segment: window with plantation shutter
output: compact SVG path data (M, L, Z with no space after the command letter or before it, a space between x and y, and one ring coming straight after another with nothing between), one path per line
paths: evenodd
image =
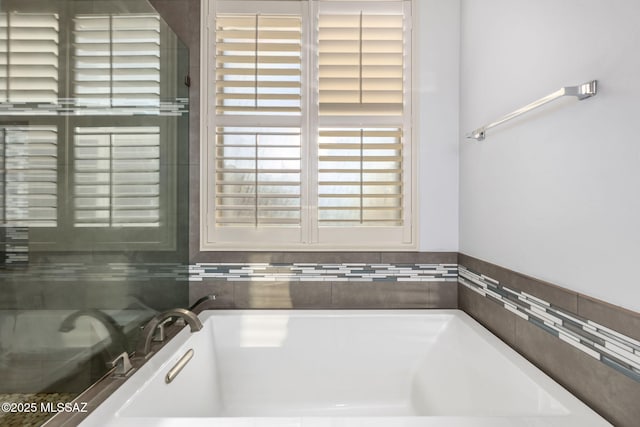
M20 125L0 126L0 176L2 176L2 196L3 218L9 226L52 227L57 226L58 189L57 191L58 129L54 126Z
M406 193L404 149L406 120L406 84L410 75L407 58L407 15L403 1L389 4L321 2L317 11L318 105L319 123L318 146L318 181L319 227L361 227L374 226L401 227L405 220L404 210ZM344 124L346 118L359 126Z
M220 236L231 239L241 235L243 239L279 238L283 243L299 241L302 223L301 185L302 143L301 137L303 96L302 91L302 8L298 2L235 2L221 1L218 5L215 21L215 107L216 121L214 131L215 139L212 183L215 187L215 197L211 201L214 213L212 225Z
M413 248L415 228L411 220L414 195L413 188L411 121L411 1L298 1L202 0L206 16L207 47L213 58L206 63L216 68L204 72L207 98L204 108L209 109L207 143L203 145L202 218L202 248L206 250L225 249L336 249Z
M73 95L79 105L100 106L127 106L146 105L157 106L160 102L160 17L156 14L126 14L122 15L79 15L74 18L73 66L74 70Z
M59 50L58 45L59 19L57 14L51 13L30 13L10 12L0 14L0 102L24 103L29 102L56 103L58 98L58 60Z

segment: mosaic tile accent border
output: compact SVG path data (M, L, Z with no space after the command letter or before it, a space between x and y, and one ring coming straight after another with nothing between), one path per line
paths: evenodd
M189 103L188 98L183 98L161 99L157 105L137 105L114 107L110 106L110 98L106 97L102 100L104 105L85 105L73 98L60 98L54 103L43 102L11 103L4 102L0 103L0 114L16 116L47 116L106 115L112 116L117 115L140 115L163 116L181 116L188 113Z
M459 264L458 269L459 275L458 282L469 289L499 304L512 313L530 322L568 344L634 380L640 383L640 342L597 323L552 305L548 302L524 292L514 290L485 275L476 273Z
M200 281L208 278L230 281L310 281L321 282L325 281L390 282L421 282L438 281L457 282L458 278L457 264L377 264L354 263L332 264L304 263L273 264L267 263L201 263L189 265L176 263L113 263L95 265L83 263L56 263L55 266L34 264L30 266L26 260L21 265L28 267L19 271L0 271L0 279L18 279L22 281L41 281L44 276L50 282L105 281L113 282L132 281L150 281L160 279L179 280Z
M313 263L294 263L284 264L256 263L198 263L189 267L189 281L201 281L205 279L220 279L230 281L329 281L388 282L400 282L407 281L414 282L445 281L454 282L458 280L457 264L394 264L376 263L372 264L360 263L323 264Z
M4 259L2 264L6 267L10 268L17 267L25 267L28 265L29 257L29 250L28 243L29 231L27 227L6 227L7 226L1 228L4 235L3 243L4 247Z
M24 268L16 271L4 271L0 268L0 279L21 281L26 282L32 281L41 282L45 277L47 282L90 282L94 281L107 282L123 282L130 281L149 282L160 279L183 281L188 278L188 269L186 264L174 263L115 263L99 264L77 263L29 264L25 261Z

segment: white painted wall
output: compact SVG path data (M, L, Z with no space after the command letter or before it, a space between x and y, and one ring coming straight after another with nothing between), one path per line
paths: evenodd
M460 0L415 0L413 14L418 17L414 26L413 38L418 60L414 70L413 82L415 90L414 96L417 101L417 112L414 122L414 134L418 142L418 198L420 223L419 228L419 251L458 251L458 186L459 82Z
M634 271L640 259L640 0L462 0L461 19L462 33L461 44L460 251L500 265L636 311L640 311L640 284ZM489 132L485 142L465 143L462 134L563 86L598 78L601 92L595 97L584 101L564 100Z

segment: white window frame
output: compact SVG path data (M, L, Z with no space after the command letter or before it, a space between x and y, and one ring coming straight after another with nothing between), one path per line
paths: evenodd
M384 117L366 118L355 124L354 117L333 118L329 123L318 117L317 90L307 90L308 85L315 85L310 70L317 65L317 55L308 53L308 49L303 49L302 56L303 70L302 79L301 154L302 158L301 167L301 227L282 236L282 229L256 228L252 230L230 227L222 233L215 226L215 195L216 93L215 81L216 59L214 54L216 41L215 24L217 0L201 0L201 55L200 186L200 251L240 251L249 250L266 251L275 250L318 251L333 250L352 251L371 250L400 251L417 250L418 223L417 182L417 147L411 125L417 115L417 103L412 95L411 83L404 90L404 104L405 112L400 126L397 118L385 121ZM327 227L318 227L317 198L317 162L312 160L318 157L316 136L321 125L329 127L352 127L393 126L402 127L403 135L403 225L396 227L349 227L345 226ZM245 3L250 11L254 11L256 4L277 4L300 4L303 10L303 46L311 46L310 42L317 39L316 31L310 23L317 12L318 3L325 3L330 8L358 7L359 0L272 1L261 2L236 0L237 7ZM414 8L415 0L366 0L371 3L402 3L404 11L412 17L406 21L408 35L413 33L415 14L410 12ZM409 82L414 72L418 54L410 37L406 40L407 62L405 68ZM266 115L263 123L251 122L246 126L274 125Z

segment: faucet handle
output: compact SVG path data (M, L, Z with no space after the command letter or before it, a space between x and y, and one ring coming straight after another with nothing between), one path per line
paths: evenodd
M123 352L110 362L109 364L111 368L115 368L113 375L117 377L122 377L126 376L131 372L133 368L127 352Z
M176 322L174 318L167 318L157 326L152 340L155 342L162 342L166 339L165 327L170 325L174 323L178 324L178 320ZM184 323L181 325L184 326Z

